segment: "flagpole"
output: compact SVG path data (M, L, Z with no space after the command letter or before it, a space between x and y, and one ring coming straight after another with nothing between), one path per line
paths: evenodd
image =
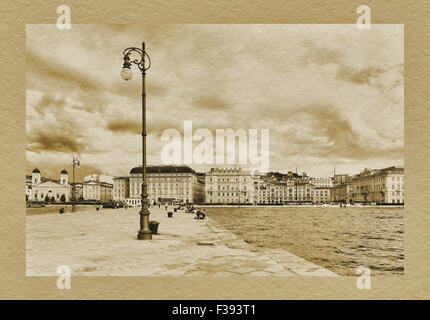
M75 183L74 185L75 179L75 174L74 170L75 166L75 159L73 156L72 165L72 212L75 212L75 206L74 197L75 193L74 191Z

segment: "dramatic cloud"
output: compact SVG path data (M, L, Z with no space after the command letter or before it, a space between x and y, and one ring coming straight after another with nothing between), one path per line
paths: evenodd
M108 122L107 129L116 132L125 132L138 133L142 131L142 127L141 123L136 121L123 120L119 120L117 121L113 121L109 123Z
M86 150L86 144L82 141L78 141L78 137L75 135L67 135L61 132L50 133L46 133L38 131L31 133L28 137L28 151L39 152L48 151L68 153L77 153L79 154Z
M374 25L371 31L358 29L353 25L133 25L75 25L71 30L59 30L53 25L27 25L27 159L30 164L43 164L57 169L69 163L73 155L77 153L88 168L119 175L127 174L131 167L141 164L141 78L139 70L133 66L133 80L125 82L121 79L122 53L125 48L140 45L144 39L152 62L146 78L147 103L148 163L159 164L163 145L159 138L165 129L176 129L183 135L183 121L193 121L193 130L206 127L215 135L215 129L270 129L270 170L288 171L298 166L300 170L316 176L331 175L334 160L339 171L355 173L364 167L380 167L403 164L404 124L403 25ZM205 171L209 167L195 165L195 169Z

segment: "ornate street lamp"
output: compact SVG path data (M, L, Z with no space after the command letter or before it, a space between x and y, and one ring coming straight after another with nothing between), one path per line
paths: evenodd
M140 229L137 236L137 239L142 240L152 240L152 233L149 227L149 216L147 188L146 177L146 96L145 81L146 71L151 67L151 61L145 50L145 44L143 41L142 45L142 49L135 47L126 48L123 52L124 63L121 72L121 76L124 80L128 81L132 79L131 63L136 64L142 75L142 188L141 199L140 224ZM139 57L138 59L130 60L130 55L135 52ZM146 66L145 57L148 58L148 66Z
M80 161L77 157L73 156L72 165L72 212L75 212L76 210L75 206L76 200L76 193L75 174L75 166L80 166Z

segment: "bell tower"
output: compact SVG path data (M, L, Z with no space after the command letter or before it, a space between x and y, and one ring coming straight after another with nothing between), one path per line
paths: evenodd
M64 169L63 169L60 174L60 182L63 186L64 185L68 184L68 172Z
M36 167L32 172L32 185L35 185L40 183L41 181L41 177L40 170Z

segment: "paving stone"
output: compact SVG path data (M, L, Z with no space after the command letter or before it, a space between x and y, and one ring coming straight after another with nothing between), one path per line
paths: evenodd
M333 273L310 262L282 250L257 250L234 234L215 226L210 218L198 221L193 219L193 215L178 213L169 219L164 209L150 208L150 219L159 221L159 234L153 236L152 241L140 241L136 239L138 227L139 208L126 209L103 209L98 212L90 210L76 213L35 215L26 216L27 240L27 267L26 274L30 276L55 276L58 265L69 265L73 274L107 276L210 276L271 275L286 276L296 274L310 276L333 275ZM282 270L286 268L292 271Z

